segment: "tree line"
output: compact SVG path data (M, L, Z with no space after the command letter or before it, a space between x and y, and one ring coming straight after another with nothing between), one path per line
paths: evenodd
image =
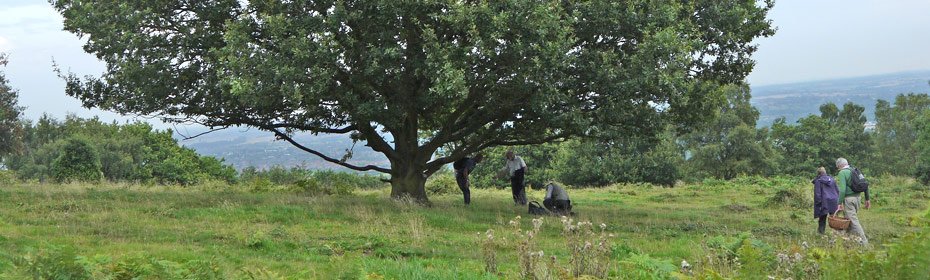
M599 135L536 145L491 147L483 151L493 158L508 149L514 149L533 166L527 180L535 186L552 179L575 186L597 186L626 182L645 182L672 186L678 181L692 181L707 178L730 179L740 176L764 176L781 175L810 176L817 167L823 166L835 173L833 161L838 157L845 157L869 174L911 176L930 183L930 97L926 94L901 94L892 102L881 100L876 103L874 127L868 127L864 107L853 103L820 105L820 112L787 124L785 118L778 119L769 127L756 127L760 112L750 103L751 93L747 84L718 87L711 95L720 98L719 109L705 121L684 129L670 125L650 128L656 133ZM96 118L87 119L71 115L60 121L44 114L34 123L23 118L22 107L17 104L18 94L0 73L0 157L5 168L14 171L21 179L58 182L100 180L143 182L189 185L209 180L236 181L241 177L261 177L276 178L277 169L264 172L250 168L242 175L220 159L199 155L193 150L179 145L169 130L158 130L145 123L105 123ZM494 161L489 161L474 172L475 186L491 186L496 168ZM305 174L302 170L291 170L292 175ZM0 65L5 64L5 56L0 56Z
M685 133L675 133L671 127L653 138L629 136L616 140L581 139L542 145L494 148L486 151L492 158L501 156L506 149L512 148L534 168L527 176L530 183L537 186L551 179L575 186L600 186L616 183L645 182L670 186L679 181L699 181L707 178L730 179L740 176L813 176L817 167L824 166L832 173L836 173L834 161L843 156L872 176L881 175L913 176L925 183L930 182L930 95L910 93L898 95L894 101L878 100L874 122L867 122L864 107L854 103L842 104L826 103L821 105L819 114L812 114L790 124L782 116L769 127L757 127L760 112L750 103L751 93L748 85L733 85L720 88L726 100L718 113L709 121ZM474 173L476 186L493 185L494 172L500 167L492 160Z
M150 183L188 185L210 180L233 182L237 179L237 172L233 167L216 158L197 154L194 150L179 145L170 130L159 130L144 122L118 123L105 123L96 118L81 118L70 114L62 121L43 114L34 124L27 120L21 121L17 133L13 138L18 142L18 150L13 150L4 156L4 165L21 179L58 182L107 180Z

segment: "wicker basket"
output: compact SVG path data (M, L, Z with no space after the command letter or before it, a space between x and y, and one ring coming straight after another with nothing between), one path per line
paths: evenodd
M832 215L828 216L828 222L830 227L837 230L845 230L850 226L851 220L845 217L845 211L844 213L844 217L840 217L836 215L840 210L838 210Z

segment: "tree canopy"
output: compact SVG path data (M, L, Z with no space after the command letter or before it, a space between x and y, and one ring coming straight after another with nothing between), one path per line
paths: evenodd
M24 108L18 104L18 91L11 87L3 71L0 71L0 161L6 159L9 155L17 152L22 149L21 140L22 136L21 119ZM0 52L0 67L5 67L7 63L7 55Z
M85 49L106 63L107 69L98 77L80 77L65 73L68 94L82 100L84 105L123 113L161 116L165 121L198 123L211 127L249 126L272 132L279 138L331 162L357 170L373 170L391 174L393 197L411 196L425 202L424 180L449 162L493 146L542 143L606 131L640 135L660 134L668 124L683 129L705 120L708 113L717 109L720 98L714 94L720 85L741 82L752 68L753 39L775 33L767 16L773 1L713 0L677 1L537 1L515 0L485 1L301 1L177 0L104 2L100 1L51 0L64 19L64 29L87 38ZM356 166L349 161L323 154L290 138L296 132L348 134L389 158L390 166ZM441 148L450 149L441 157L436 152Z

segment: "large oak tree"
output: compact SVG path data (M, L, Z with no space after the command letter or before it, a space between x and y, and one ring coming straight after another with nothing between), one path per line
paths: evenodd
M720 85L742 81L752 68L753 39L775 33L766 15L773 5L771 1L733 0L650 1L432 0L313 1L309 0L149 0L127 1L51 0L57 10L65 17L64 28L87 39L85 50L107 63L107 70L98 77L66 76L68 94L82 100L84 105L123 113L159 116L167 121L200 123L209 127L249 126L274 133L279 138L335 164L362 171L372 170L391 174L392 197L410 196L425 202L424 183L427 177L455 159L494 146L542 143L605 131L649 135L671 124L684 128L713 114L721 98L711 93ZM391 166L358 166L300 144L291 137L296 132L348 134L387 157Z

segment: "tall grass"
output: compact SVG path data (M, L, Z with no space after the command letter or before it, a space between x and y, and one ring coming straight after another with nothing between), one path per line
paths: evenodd
M638 279L698 278L702 279L770 277L800 279L884 278L915 279L929 275L926 270L929 218L926 212L930 190L907 178L881 178L873 180L873 208L860 214L874 248L862 248L844 240L842 235L818 236L809 204L794 201L810 198L806 179L756 177L725 181L709 181L669 188L640 184L623 184L602 189L569 189L577 215L570 224L584 228L574 237L559 217L535 217L539 224L519 228L524 237L520 239L509 221L521 215L527 224L526 208L512 206L509 189L473 189L473 205L464 206L459 192L431 196L431 208L389 199L388 188L355 188L348 194L303 191L284 185L264 189L213 184L184 187L167 187L124 184L63 184L12 183L0 186L0 279L212 279L514 279L532 275L540 278L595 277ZM542 200L543 191L529 190L530 200ZM534 252L529 262L521 263L520 258ZM876 268L872 271L850 269L859 266ZM524 250L519 247L533 232ZM682 260L694 267L681 268Z

